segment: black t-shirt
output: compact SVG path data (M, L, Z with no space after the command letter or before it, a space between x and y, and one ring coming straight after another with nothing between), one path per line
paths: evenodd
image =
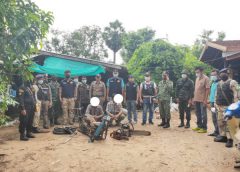
M137 100L137 89L138 85L136 83L132 83L128 82L126 85L126 100Z

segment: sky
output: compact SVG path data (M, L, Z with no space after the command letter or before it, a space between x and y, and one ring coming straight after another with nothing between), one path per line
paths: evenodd
M33 0L41 9L45 10L52 11L55 18L52 28L67 31L72 31L86 25L97 25L103 28L109 24L108 23L117 19L122 23L126 31L133 31L141 28L148 27L156 30L156 38L164 38L168 37L169 41L174 44L181 44L192 45L194 41L202 31L204 29L210 29L216 32L223 31L226 33L226 40L233 40L240 39L240 15L239 10L240 4L240 0ZM120 63L121 60L117 62Z

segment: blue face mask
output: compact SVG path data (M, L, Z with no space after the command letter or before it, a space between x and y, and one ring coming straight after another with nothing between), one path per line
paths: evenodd
M217 80L217 76L212 76L210 77L211 81L216 81Z

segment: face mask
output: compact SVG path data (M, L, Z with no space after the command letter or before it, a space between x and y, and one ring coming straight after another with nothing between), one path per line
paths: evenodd
M196 77L200 77L200 74L198 73L196 73Z
M150 77L145 77L145 81L150 81Z
M210 77L211 81L216 81L217 80L217 76L212 76Z
M71 76L72 75L68 74L67 73L66 78L70 78Z
M222 74L221 79L224 81L228 80L228 76L227 75L223 75Z
M187 75L186 74L182 74L182 78L185 79L187 78Z
M87 82L88 81L84 79L83 81L82 79L82 83L86 84Z
M74 79L74 82L77 83L78 83L78 79Z
M113 75L114 77L118 77L119 74L116 72L114 72Z
M38 80L38 82L40 85L43 84L44 81L42 80Z

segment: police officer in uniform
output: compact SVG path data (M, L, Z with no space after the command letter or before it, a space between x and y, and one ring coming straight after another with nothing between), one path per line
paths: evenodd
M215 105L218 112L218 117L219 135L213 140L216 142L223 142L227 144L225 146L229 148L233 146L233 137L230 133L229 135L229 130L231 126L229 123L224 122L224 113L227 107L233 103L238 101L237 92L237 82L234 80L230 79L227 73L227 70L223 69L225 70L219 71L221 72L220 74L221 82L220 80L217 86L216 98L215 101L216 101Z
M109 78L107 82L107 96L109 100L115 95L118 94L124 95L124 83L123 79L119 77L119 73L118 70L115 69L113 72L113 77Z
M36 101L35 102L35 97L33 92L33 88L31 86L30 82L26 82L25 86L20 87L18 93L19 106L20 114L19 118L20 124L19 123L20 140L24 141L28 141L29 138L34 138L35 136L31 133L32 131L32 127L35 109Z
M95 78L96 80L91 83L90 87L89 96L90 98L94 97L98 97L100 100L100 104L103 108L103 105L106 99L106 88L105 83L101 81L101 75L99 74L97 74Z
M177 127L184 127L184 114L186 111L186 118L187 122L185 128L190 128L190 124L191 116L190 108L192 101L192 100L194 93L194 85L192 80L188 78L189 74L187 70L183 70L182 73L182 78L178 79L177 83L176 84L176 100L179 105L180 123L181 124Z
M80 106L80 107L84 108L82 110L82 114L85 114L86 109L90 102L89 95L89 88L90 88L88 84L87 83L87 78L84 76L82 76L82 79L78 86L77 97L77 102Z
M49 108L51 108L52 104L52 94L50 86L45 82L44 81L44 77L43 75L39 75L37 79L38 79L38 84L37 84L39 89L38 94L37 92L38 98L41 102L41 110L43 118L43 128L48 129L49 129L50 125L50 123L48 115Z
M145 81L141 83L140 88L139 94L140 102L143 103L143 118L142 125L144 125L146 124L147 116L147 111L149 111L149 124L153 124L153 120L154 102L153 97L156 96L157 92L157 87L155 82L151 81L151 78L150 73L147 72L145 75Z
M70 70L66 70L65 73L65 79L62 80L60 84L59 94L60 100L62 104L63 114L64 125L71 124L69 125L73 125L74 112L75 102L77 99L77 89L76 84L71 78L71 72Z
M49 82L50 89L51 87L52 99L52 106L49 111L51 115L50 116L50 123L53 127L54 123L55 125L59 125L60 123L58 122L58 118L60 113L60 109L59 94L59 89L60 85L57 81L57 78L53 76L52 75L52 79L50 83Z

